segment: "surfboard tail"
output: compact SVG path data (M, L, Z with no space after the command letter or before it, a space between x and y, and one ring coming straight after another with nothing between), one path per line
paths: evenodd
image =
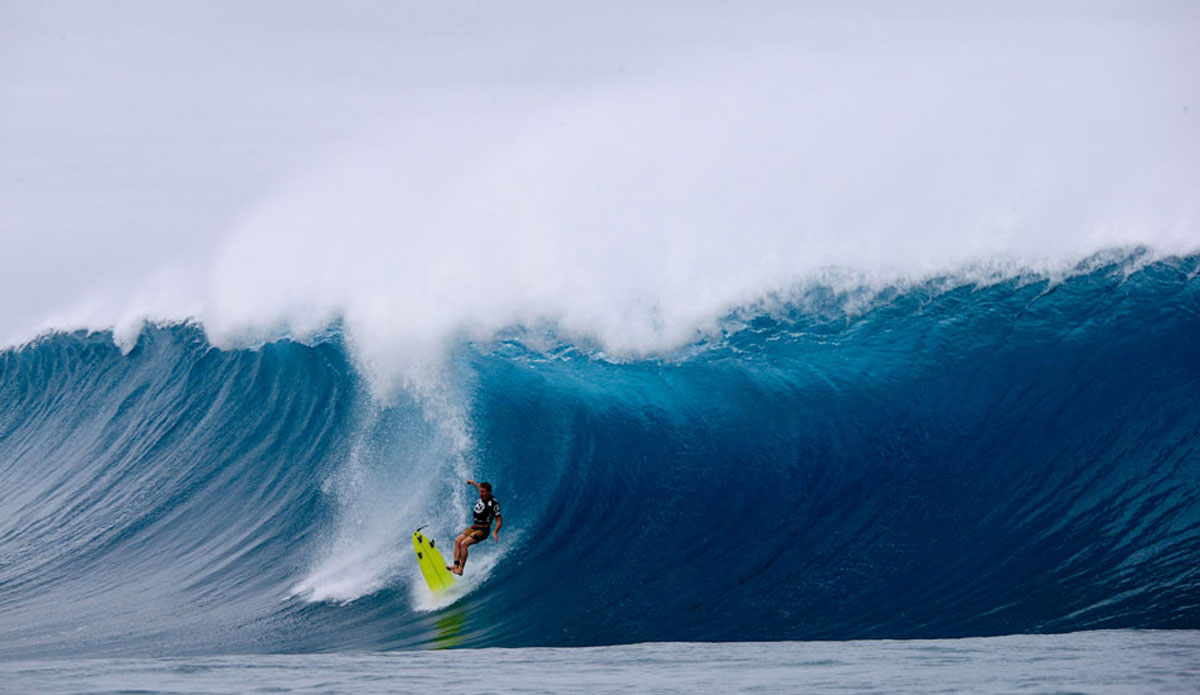
M418 564L430 590L435 596L442 593L453 585L455 577L446 567L445 561L434 540L421 532L425 526L422 527L413 532L413 545Z

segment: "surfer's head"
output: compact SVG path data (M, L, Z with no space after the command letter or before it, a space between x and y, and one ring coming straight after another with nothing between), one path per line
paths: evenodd
M488 482L481 482L479 485L480 496L486 499L492 495L492 485Z

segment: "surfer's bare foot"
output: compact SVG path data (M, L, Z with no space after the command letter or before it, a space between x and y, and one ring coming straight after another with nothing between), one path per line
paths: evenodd
M462 576L463 572L462 568L457 566L456 566L452 568L447 568L454 574L459 575L457 576Z
M457 565L450 565L446 566L446 569L452 572L456 569Z

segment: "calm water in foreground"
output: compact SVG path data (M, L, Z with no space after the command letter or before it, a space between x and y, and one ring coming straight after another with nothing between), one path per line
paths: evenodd
M949 640L739 643L662 643L591 648L533 648L374 653L32 661L0 663L0 691L7 693L426 693L445 687L456 693L690 693L694 692L815 693L919 693L942 692L1010 693L1200 693L1200 631L1136 631L1122 630L1053 635L1027 635Z

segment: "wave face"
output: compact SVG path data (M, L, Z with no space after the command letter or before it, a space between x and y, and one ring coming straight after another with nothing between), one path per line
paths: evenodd
M314 651L440 646L588 645L663 640L926 638L1107 628L1198 628L1200 618L1200 256L1135 265L1136 258L1082 270L1062 281L1017 277L981 285L944 280L868 294L812 288L768 307L747 307L727 319L725 332L656 358L612 360L597 349L524 330L454 347L440 390L378 401L338 332L307 345L282 339L253 349L217 350L194 324L147 328L126 355L107 334L54 334L0 357L0 656ZM465 593L444 605L431 605L409 561L409 532L422 523L445 545L469 517L465 474L493 481L506 513L501 543L475 546Z

